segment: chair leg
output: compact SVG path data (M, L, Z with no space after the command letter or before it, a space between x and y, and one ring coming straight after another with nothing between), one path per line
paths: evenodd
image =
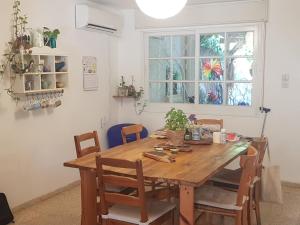
M151 183L151 189L153 193L155 190L155 182L153 180Z
M206 224L207 224L211 225L212 221L212 214L210 213L206 213Z
M173 225L173 215L174 217L173 213L173 209L170 213L169 221L168 219L167 221L168 223L166 224Z
M168 183L167 185L169 193L168 194L168 198L167 196L168 202L171 202L171 185Z
M208 213L206 212L204 212L203 223L204 225L208 224Z
M247 219L248 225L252 225L252 218L253 202L253 188L250 188L249 194L249 198L247 206Z
M254 196L254 200L255 212L257 225L261 225L261 221L260 208L260 191L259 187L260 183L258 183L255 185Z
M174 225L175 217L174 219L175 215L175 209L172 210L171 219L171 225Z
M236 216L235 225L242 225L242 211L239 211Z
M221 225L224 225L225 223L225 216L223 215L221 215Z
M242 212L242 225L251 225L249 224L248 223L248 211L247 207L243 209Z

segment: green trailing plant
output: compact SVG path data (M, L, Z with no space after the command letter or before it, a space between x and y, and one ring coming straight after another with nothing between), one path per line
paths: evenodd
M13 31L11 41L7 42L6 49L0 64L0 74L2 77L7 73L11 81L11 85L6 91L13 99L18 100L18 97L15 96L13 91L12 86L17 74L21 75L27 71L31 65L25 65L24 61L26 57L31 55L30 35L27 32L28 17L22 14L20 7L22 2L18 0L13 0L13 26L12 24Z
M186 126L188 122L188 119L186 115L183 111L184 110L172 108L169 112L166 113L165 120L166 125L165 126L166 129L174 131L181 131L185 130Z
M28 18L26 15L22 15L20 7L21 3L19 0L14 0L13 7L13 35L12 40L8 42L7 47L5 51L4 58L2 59L0 71L2 75L9 69L11 68L10 75L15 74L20 74L24 73L26 69L24 65L24 61L23 60L26 55L30 55L31 53L29 49L31 48L29 35L26 34L27 29L26 27L28 23Z
M23 35L26 31L26 25L28 24L27 20L29 18L25 15L21 15L21 11L20 7L21 3L19 0L14 0L13 9L13 23L14 33L15 37L22 37Z

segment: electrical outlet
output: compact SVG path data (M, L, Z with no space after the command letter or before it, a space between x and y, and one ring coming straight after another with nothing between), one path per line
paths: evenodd
M282 74L282 80L281 84L282 88L289 88L290 76L289 74L285 73L286 74Z
M105 128L107 121L106 117L105 116L101 118L100 125L101 129Z

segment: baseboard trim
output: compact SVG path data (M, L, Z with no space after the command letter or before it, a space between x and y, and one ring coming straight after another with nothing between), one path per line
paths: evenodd
M13 213L15 213L19 211L34 205L42 201L44 201L61 193L65 191L67 191L79 185L80 185L80 180L73 182L52 192L46 194L31 200L20 205L15 207L12 209Z
M295 183L286 181L282 181L282 185L286 187L296 188L300 188L300 183Z

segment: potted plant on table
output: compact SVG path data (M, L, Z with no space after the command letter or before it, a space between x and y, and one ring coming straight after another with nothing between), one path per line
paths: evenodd
M166 115L165 117L166 121L165 119L166 124L165 127L167 130L167 136L171 143L176 146L179 146L183 144L184 140L185 129L188 122L188 118L187 117L183 111L179 109L172 108Z

